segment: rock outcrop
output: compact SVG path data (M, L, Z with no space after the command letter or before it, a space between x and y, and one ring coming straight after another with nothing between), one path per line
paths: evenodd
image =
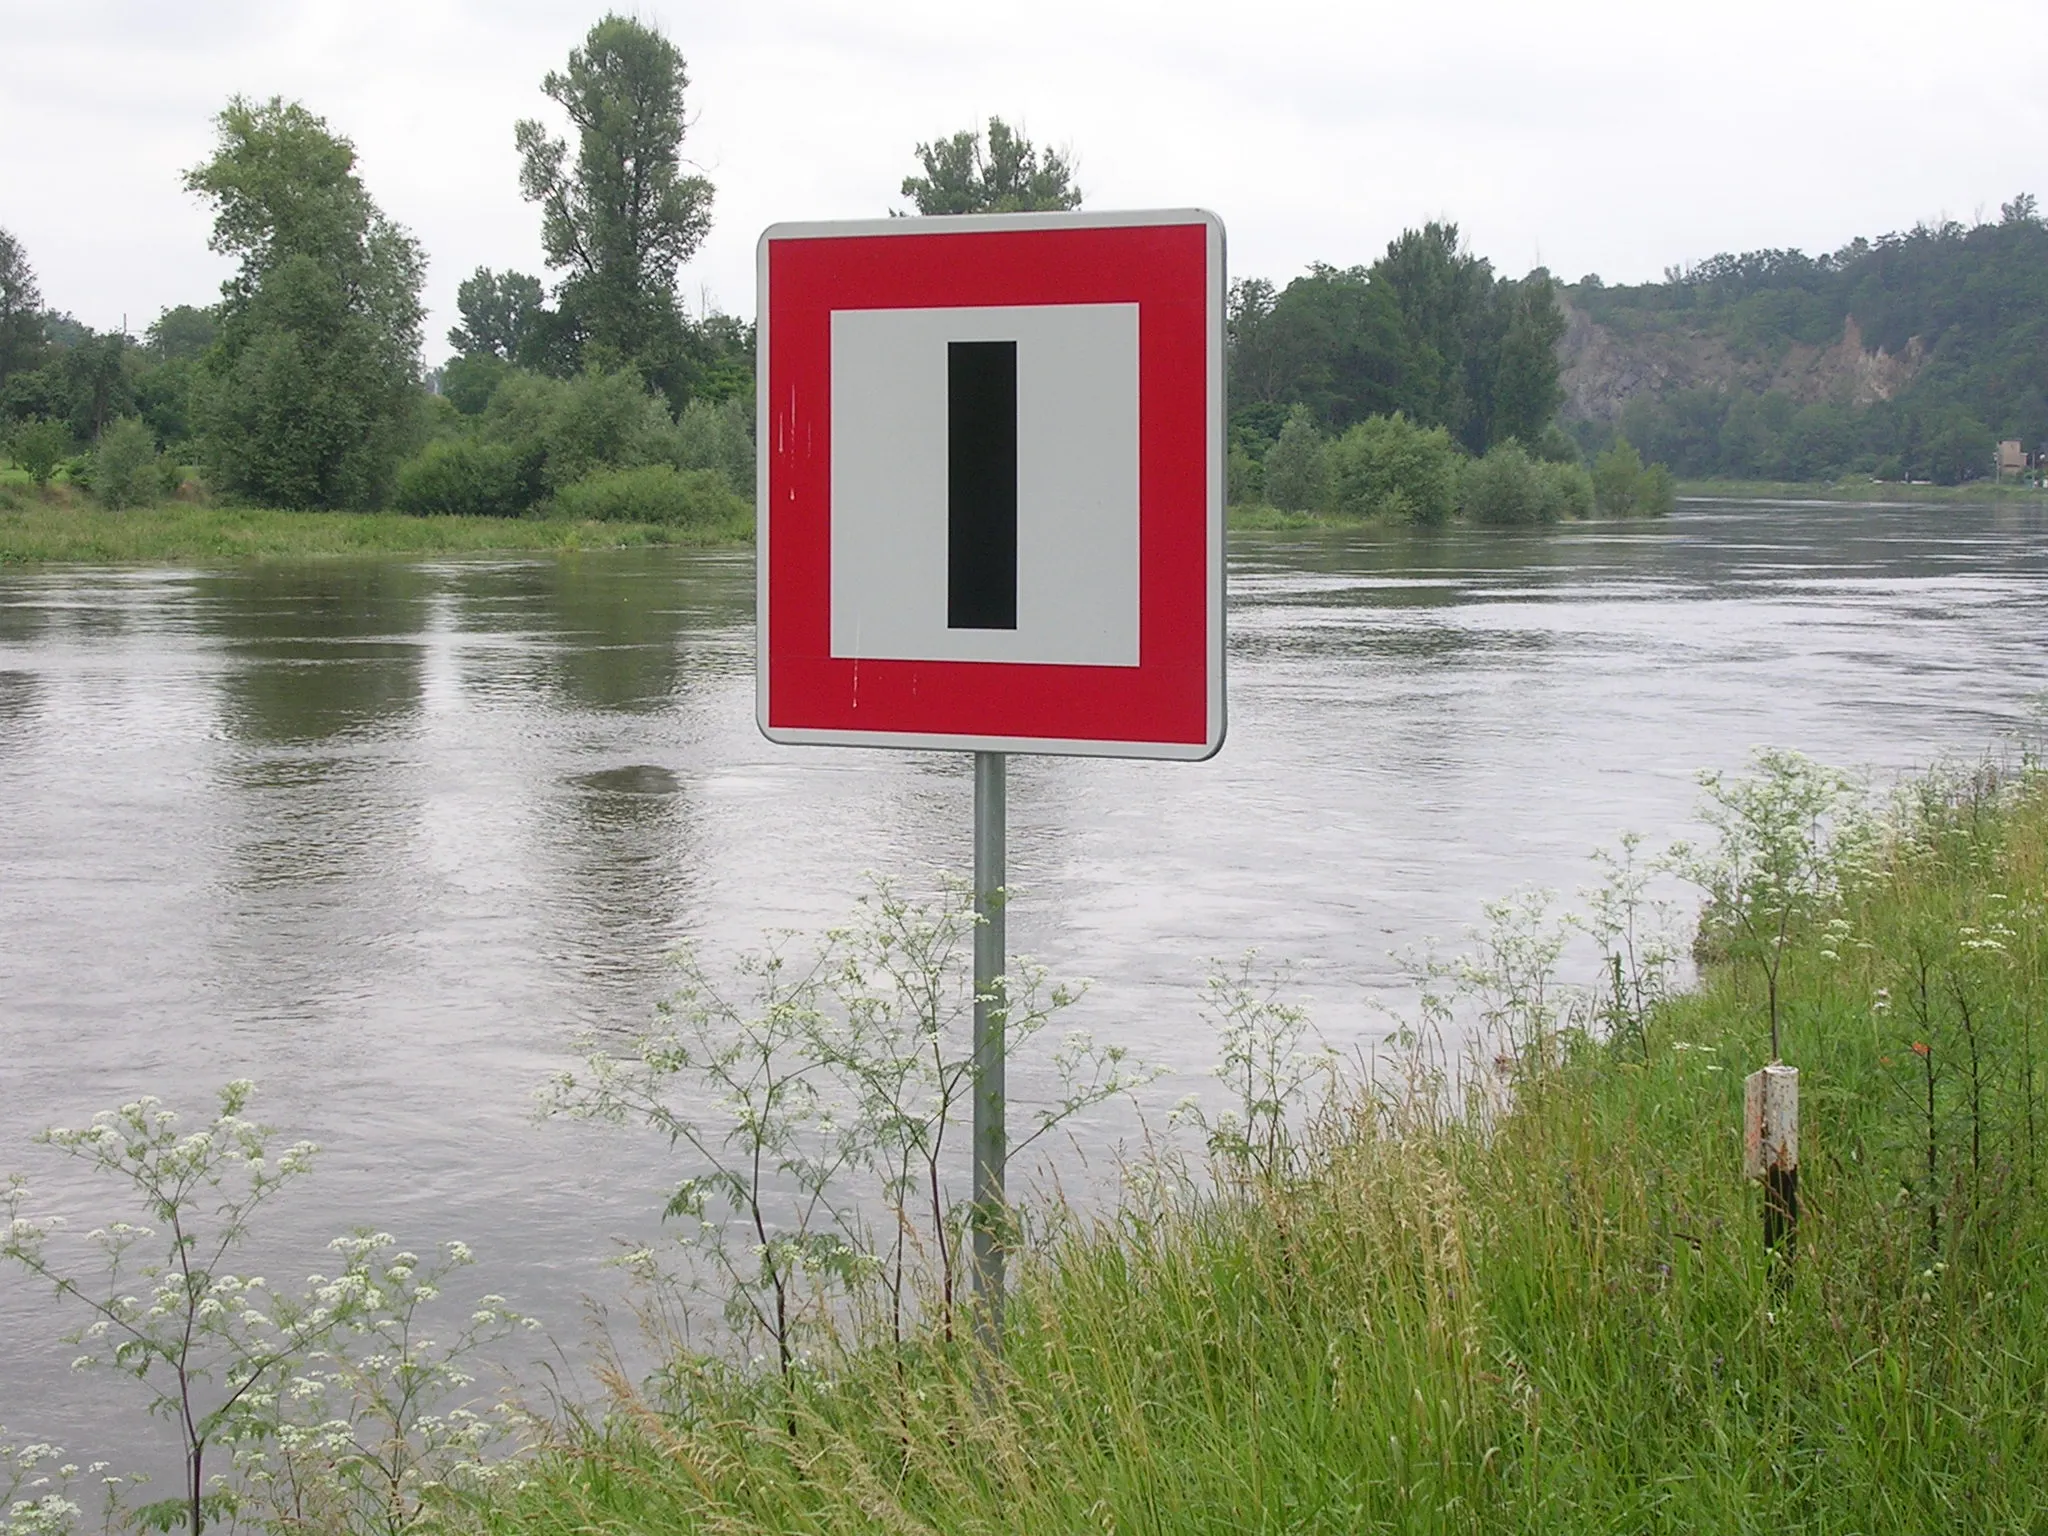
M1564 421L1614 421L1635 395L1701 387L1754 392L1781 391L1800 403L1831 399L1861 407L1892 398L1909 383L1925 361L1925 349L1917 336L1897 355L1866 347L1854 316L1847 318L1840 339L1826 347L1795 343L1776 359L1739 359L1722 336L1702 329L1655 328L1631 335L1603 325L1560 293L1567 328L1559 344L1560 381L1565 397L1560 414Z

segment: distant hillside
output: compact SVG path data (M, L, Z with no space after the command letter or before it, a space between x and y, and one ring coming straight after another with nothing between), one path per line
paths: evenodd
M1996 438L2017 437L2034 452L2048 445L2048 232L2030 195L2005 204L2000 221L1967 228L1955 222L1853 243L1828 256L1777 249L1716 257L1653 284L1608 288L1593 277L1559 291L1567 325L1559 347L1562 420L1589 449L1622 435L1683 475L1813 479L1854 471L1950 483L1988 473Z

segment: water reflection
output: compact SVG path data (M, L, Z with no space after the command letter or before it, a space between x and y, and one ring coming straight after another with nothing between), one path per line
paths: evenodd
M235 659L222 678L227 728L257 744L302 744L360 732L401 730L420 701L420 654L416 642L428 589L427 574L407 566L340 564L332 567L268 566L202 579L194 594L207 608L213 631Z

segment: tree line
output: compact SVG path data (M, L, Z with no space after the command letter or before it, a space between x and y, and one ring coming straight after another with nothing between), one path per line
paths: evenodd
M113 506L172 492L192 465L210 492L283 507L520 514L542 508L589 516L696 522L742 517L753 489L754 324L731 315L686 310L677 279L711 228L716 189L683 158L688 70L677 46L645 21L608 14L540 85L566 133L535 117L514 124L521 193L537 210L546 275L480 267L459 285L447 363L422 372L424 254L414 236L383 214L361 179L353 145L301 103L236 98L218 115L215 153L183 180L214 212L211 247L236 262L216 304L169 308L140 337L96 332L43 308L25 251L0 231L0 419L13 459L43 483L61 472ZM1438 522L1457 511L1508 522L1577 514L1596 500L1575 443L1556 428L1561 311L1547 271L1511 280L1465 249L1453 223L1403 232L1370 266L1315 266L1283 288L1256 278L1234 284L1228 307L1232 499ZM1071 209L1083 201L1072 160L997 119L917 146L900 193L924 215ZM1463 466L1492 458L1489 474L1467 480ZM1601 500L1618 509L1644 499L1631 491Z
M1593 514L1628 515L1668 511L1673 501L1669 472L1644 462L1627 443L1613 443L1591 468L1556 419L1563 397L1557 352L1566 324L1551 274L1539 268L1516 280L1466 249L1456 223L1432 222L1400 233L1372 264L1340 268L1320 262L1282 289L1263 279L1240 280L1231 289L1228 319L1230 401L1229 494L1233 503L1267 503L1283 511L1439 525L1458 515L1489 525L1537 524Z
M285 507L516 514L543 508L574 515L690 523L741 518L753 493L754 325L715 311L691 315L677 293L677 277L710 230L716 189L683 159L689 77L681 51L652 24L612 13L540 85L568 132L535 118L514 124L521 194L537 209L547 276L481 267L460 284L447 363L422 372L424 253L410 233L383 215L360 177L352 144L299 102L235 98L218 117L216 152L184 181L215 213L210 246L238 264L216 304L168 308L139 338L93 330L44 307L26 250L0 229L0 445L40 485L62 476L116 507L175 492L195 466L206 489L241 501ZM1082 201L1071 161L997 119L918 146L901 194L923 215L1073 208Z
M1721 255L1691 267L1670 269L1661 283L1610 287L1591 275L1565 291L1590 317L1637 345L1655 347L1660 337L1691 334L1721 343L1740 371L1735 383L1638 394L1612 423L1579 423L1581 445L1595 449L1618 432L1688 476L1817 480L1854 472L1885 479L1957 483L1991 473L1996 439L2017 438L2033 449L2048 443L2048 231L2034 196L2023 194L2002 205L1997 221L1945 221L1871 239L1861 237L1829 254L1774 249ZM1758 387L1796 348L1823 349L1841 341L1852 319L1864 347L1912 363L1912 375L1888 398L1857 405L1852 398L1798 399L1782 388Z

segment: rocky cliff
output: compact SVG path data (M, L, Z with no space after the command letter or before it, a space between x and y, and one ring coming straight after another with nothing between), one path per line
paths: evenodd
M1927 356L1920 338L1914 337L1897 355L1866 347L1854 316L1846 318L1841 336L1827 347L1792 342L1776 357L1740 357L1721 334L1669 324L1627 333L1605 326L1560 292L1567 327L1559 345L1564 421L1613 421L1635 395L1704 387L1727 391L1781 391L1802 404L1828 399L1861 406L1892 398L1915 376Z

